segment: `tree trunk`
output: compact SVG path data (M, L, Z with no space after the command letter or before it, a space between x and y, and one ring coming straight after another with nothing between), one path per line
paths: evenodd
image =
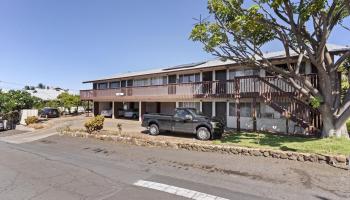
M336 127L332 112L329 107L330 106L324 105L323 104L320 108L322 119L323 124L322 137L344 137L349 138L349 135L347 130L346 123L345 123L339 127Z

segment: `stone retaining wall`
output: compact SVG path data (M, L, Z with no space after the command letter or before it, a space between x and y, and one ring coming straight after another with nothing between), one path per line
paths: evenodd
M191 151L210 152L214 152L226 154L232 154L250 156L256 156L269 157L279 159L286 159L295 161L306 162L313 162L323 164L328 164L337 167L345 169L349 169L349 158L341 155L335 156L315 154L304 153L300 153L288 151L273 150L265 149L258 149L241 147L225 145L204 144L192 143L184 143L168 141L153 141L142 138L131 137L127 136L111 135L94 134L90 134L83 132L69 132L66 131L59 134L62 135L67 135L77 137L89 138L93 138L101 140L112 141L120 143L137 145L138 146L144 146L159 147L177 149L185 149Z

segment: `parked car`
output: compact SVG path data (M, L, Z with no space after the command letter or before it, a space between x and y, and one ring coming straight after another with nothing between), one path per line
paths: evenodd
M224 130L224 124L218 120L209 118L199 113L196 109L192 108L177 108L174 115L158 114L143 114L142 126L148 128L151 135L158 135L160 131L165 131L180 132L192 134L196 134L199 140L206 140L220 138Z
M0 131L4 131L5 129L5 125L3 120L1 118L0 121Z
M56 118L60 116L60 113L58 109L54 108L45 108L43 109L42 109L39 115L41 116L39 117L50 118Z
M108 118L112 118L112 109L107 109L109 110L102 110L100 115Z
M123 115L124 117L125 110L121 109L119 109L118 112L118 116L122 117Z
M139 112L136 110L128 110L124 112L124 117L127 118L137 119L139 116Z

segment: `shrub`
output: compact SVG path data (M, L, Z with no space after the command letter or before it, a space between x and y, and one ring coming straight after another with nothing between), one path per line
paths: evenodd
M349 119L346 123L347 130L350 134L350 121Z
M31 117L27 117L25 120L26 125L34 124L39 122L39 121L38 117L34 116L29 116Z
M95 117L94 117L86 122L84 125L86 129L87 132L91 134L95 132L103 129L104 121L104 117L99 115Z

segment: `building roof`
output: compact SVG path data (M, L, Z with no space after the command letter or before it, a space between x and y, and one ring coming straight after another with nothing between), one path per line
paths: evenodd
M66 90L58 89L51 89L53 88L47 89L43 89L35 88L35 90L24 90L26 91L31 94L31 95L41 99L45 101L54 100L56 100L59 95L65 92L67 92Z
M84 81L83 83L89 83L99 81L116 79L127 78L145 75L166 73L173 72L174 72L192 69L199 69L220 66L236 64L237 63L231 60L224 60L220 58L216 59L193 63L179 65L162 68L148 70L133 72L123 73L105 77L93 80ZM282 59L286 57L285 51L278 51L274 52L269 52L265 53L264 57L267 59ZM349 51L350 47L348 46L343 46L332 44L327 44L328 51L335 52ZM297 56L296 52L291 51L291 56Z

